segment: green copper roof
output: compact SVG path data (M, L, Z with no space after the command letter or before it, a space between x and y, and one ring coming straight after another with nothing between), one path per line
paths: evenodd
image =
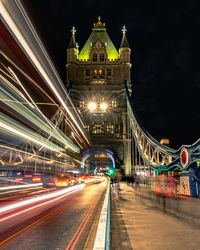
M80 52L78 56L78 59L81 60L88 60L89 58L91 47L99 40L106 48L107 53L109 61L110 60L114 60L119 59L119 54L116 49L108 35L105 28L93 28L93 30L89 38Z

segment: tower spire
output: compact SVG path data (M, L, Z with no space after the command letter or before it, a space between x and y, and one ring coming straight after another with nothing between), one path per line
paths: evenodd
M120 47L121 48L130 48L129 45L126 35L127 30L125 26L125 24L122 29L123 37L122 36L122 41Z
M72 33L72 35L69 43L68 48L76 48L76 43L75 36L76 30L74 26L73 26L71 31Z

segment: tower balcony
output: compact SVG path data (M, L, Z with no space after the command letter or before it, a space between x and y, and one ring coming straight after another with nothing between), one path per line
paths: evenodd
M93 85L100 84L98 85L106 84L106 79L105 78L103 79L99 78L95 78L90 80L90 84L92 85L95 84Z

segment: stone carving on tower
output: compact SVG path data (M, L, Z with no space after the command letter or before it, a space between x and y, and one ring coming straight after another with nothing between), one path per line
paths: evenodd
M106 30L105 23L102 23L100 17L98 17L98 22L94 24L91 34L80 52L75 39L75 27L72 28L72 36L67 49L66 80L68 88L71 88L71 97L78 110L82 115L85 126L91 135L94 143L94 147L103 148L113 151L119 160L119 165L124 168L126 174L131 173L131 164L128 155L127 109L124 88L124 81L126 80L131 92L131 73L130 75L131 65L130 60L131 50L126 35L127 29L126 31L125 25L122 30L122 39L119 51L117 51Z

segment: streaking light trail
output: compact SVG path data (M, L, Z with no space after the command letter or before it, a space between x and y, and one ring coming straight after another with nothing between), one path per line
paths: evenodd
M83 189L85 184L80 184L79 187L78 189L78 186L76 190L69 191L69 192L58 197L53 199L53 200L48 201L41 204L36 205L32 207L25 209L21 211L5 217L1 219L0 218L0 222L2 222L6 220L21 214L29 211L34 209L45 205L53 202L63 198L64 197L70 195L70 194L78 191L82 189ZM83 186L80 187L80 185L81 185Z
M2 102L3 102L15 111L22 115L31 122L46 133L50 135L49 138L52 137L56 138L61 144L63 144L68 147L75 152L79 152L80 151L78 147L60 130L49 120L47 118L40 110L31 98L31 100L33 104L33 106L24 95L10 82L5 78L1 75L0 74L0 79L2 80L0 83L0 98ZM19 80L13 70L9 67L10 71L14 77L14 80L21 86L23 90L29 98L30 100L30 96L23 85ZM29 108L22 104L22 99L24 99L31 107L35 106L34 110ZM14 93L12 92L14 89Z
M20 185L8 186L4 187L0 187L0 191L8 190L17 189L21 189L31 187L41 186L44 184L40 183L36 183L38 184L34 184Z
M81 128L74 117L59 93L55 87L51 80L38 60L30 47L19 30L15 23L11 17L8 12L5 8L2 2L0 2L0 13L7 24L12 31L15 36L28 55L31 60L39 71L51 89L65 109L73 121L76 125L87 142L90 144L82 129Z
M48 199L52 199L56 197L60 197L56 199L59 199L65 196L69 193L73 191L77 191L83 189L85 186L85 184L79 184L79 185L71 187L66 188L59 191L55 192L45 195L37 197L22 201L18 202L14 204L5 206L0 208L0 213L8 212L10 210L22 207L22 206L29 205L36 202L41 201ZM55 199L50 201L48 202L53 202ZM1 219L0 221L2 221Z
M60 151L47 145L40 141L39 141L24 133L23 133L15 128L10 126L7 124L1 121L0 122L0 127L1 127L9 131L22 137L30 140L46 148L56 152L58 152Z
M40 160L48 161L49 159L49 158L38 155L37 155L35 151L34 152L34 153L27 152L14 148L3 145L0 145L0 150L1 152L1 148L11 150L14 152L22 153L23 155L25 154L29 156L29 159L37 157L37 159L42 159ZM79 163L80 163L82 162L74 158L63 153L59 153L65 156L67 158L71 159L76 162ZM54 163L63 164L65 163L63 161L59 161L56 159L51 159ZM2 160L2 162L0 161L4 166L4 162Z

